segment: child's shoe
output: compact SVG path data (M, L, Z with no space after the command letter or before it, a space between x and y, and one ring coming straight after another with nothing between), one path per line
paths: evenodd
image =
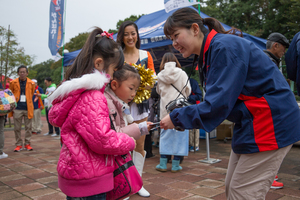
M163 172L166 172L167 170L167 160L169 159L165 158L160 158L160 165L159 163L156 167L156 170Z
M179 166L180 160L172 160L172 167L171 172L178 172L182 170L182 168L183 167Z

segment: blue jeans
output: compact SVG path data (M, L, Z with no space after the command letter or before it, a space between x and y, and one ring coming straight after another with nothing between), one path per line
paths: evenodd
M174 160L182 160L180 159L184 156L178 156L174 155ZM161 155L161 158L166 158L171 155Z
M82 197L70 197L68 195L66 199L69 200L106 200L106 193L100 193L102 194L92 195L94 196Z

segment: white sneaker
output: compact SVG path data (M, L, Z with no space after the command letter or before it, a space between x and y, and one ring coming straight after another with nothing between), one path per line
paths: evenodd
M0 159L7 158L9 156L3 152L1 156L0 154Z
M150 194L143 186L138 192L139 195L143 197L150 197Z
M42 135L46 136L51 134L48 132Z
M127 200L131 198L129 197L128 197L122 200Z
M54 137L59 136L58 134L54 133L50 136Z

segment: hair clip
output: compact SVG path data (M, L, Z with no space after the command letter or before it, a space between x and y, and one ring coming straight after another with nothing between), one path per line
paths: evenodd
M101 32L101 36L107 36L105 37L109 38L113 39L113 33L109 33L105 31L102 33Z

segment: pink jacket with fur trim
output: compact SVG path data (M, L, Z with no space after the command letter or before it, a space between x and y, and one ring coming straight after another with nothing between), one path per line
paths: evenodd
M103 93L105 86L109 81L109 78L97 71L93 73L84 75L80 78L76 78L66 81L60 86L48 97L53 106L50 110L49 115L49 120L52 125L61 127L61 139L63 143L57 167L59 188L67 195L73 197L81 197L94 195L106 192L113 189L114 155L121 155L127 153L135 148L134 140L124 133L120 133L115 131L110 128L109 112L106 99Z

